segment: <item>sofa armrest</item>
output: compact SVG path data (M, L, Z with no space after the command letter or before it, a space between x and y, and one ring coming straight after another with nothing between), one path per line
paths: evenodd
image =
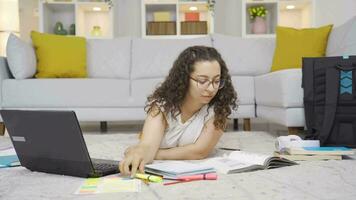
M12 76L9 69L7 61L8 60L4 57L0 57L0 107L2 107L2 88L3 80L12 78Z
M282 70L258 76L255 77L255 90L256 104L258 105L278 107L291 108L303 108L303 90L301 86L302 78L302 74L301 69L289 69L287 70Z

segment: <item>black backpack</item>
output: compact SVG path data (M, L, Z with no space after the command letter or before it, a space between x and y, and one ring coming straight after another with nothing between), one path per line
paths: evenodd
M356 56L348 57L331 57L309 58L303 58L302 77L302 86L304 90L304 106L307 131L306 139L319 139L322 146L339 146L356 147Z

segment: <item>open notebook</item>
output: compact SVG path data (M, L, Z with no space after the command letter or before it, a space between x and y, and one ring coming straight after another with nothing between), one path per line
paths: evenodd
M255 170L262 169L268 169L281 167L294 165L298 164L296 162L283 158L273 156L254 153L247 152L243 151L234 151L229 154L223 155L225 156L208 159L202 163L202 166L210 166L216 169L218 172L226 174L242 172Z

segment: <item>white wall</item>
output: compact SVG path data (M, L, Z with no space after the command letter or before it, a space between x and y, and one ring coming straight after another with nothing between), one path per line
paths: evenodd
M334 27L342 24L349 19L356 15L356 0L315 0L315 26L320 26L328 24L334 24Z
M0 0L0 56L6 56L6 45L8 37L11 32L17 34L18 36L19 28L19 9L18 0Z
M30 34L31 30L38 30L38 25L39 21L38 14L38 0L19 0L19 5L20 25L20 37L26 41L30 41Z
M229 35L241 36L242 28L241 26L242 22L242 16L241 12L242 8L242 0L216 0L215 9L214 25L215 33L217 33Z
M115 21L116 25L115 27L114 34L116 36L135 36L140 37L141 35L141 0L114 0L115 16L117 20Z

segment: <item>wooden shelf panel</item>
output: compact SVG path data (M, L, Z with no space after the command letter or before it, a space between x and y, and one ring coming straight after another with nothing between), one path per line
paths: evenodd
M168 22L147 22L147 35L176 35L176 23L175 21L172 21Z
M191 35L204 34L208 34L208 28L207 21L187 21L185 22L181 22L181 34L184 35Z

